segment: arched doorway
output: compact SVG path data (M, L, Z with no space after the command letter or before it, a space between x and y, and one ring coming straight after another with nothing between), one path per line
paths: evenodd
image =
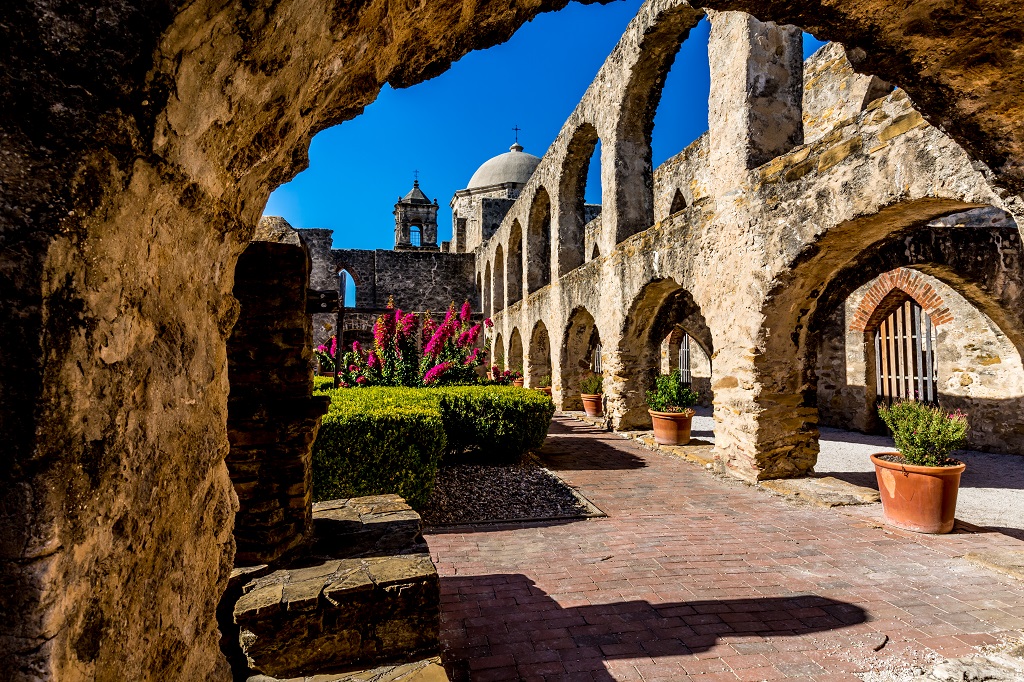
M526 385L530 387L540 387L546 382L550 387L552 379L552 366L550 341L547 328L543 321L538 321L534 327L530 339L529 351L527 357Z
M518 328L514 328L510 336L508 355L507 368L516 372L523 373L524 350L521 336Z
M522 300L523 288L523 234L521 226L518 220L514 220L511 229L508 245L507 282L507 290L508 306Z
M561 392L561 410L582 410L581 383L584 378L594 373L602 374L601 337L593 317L585 308L579 307L571 314L564 333L561 363L559 368Z

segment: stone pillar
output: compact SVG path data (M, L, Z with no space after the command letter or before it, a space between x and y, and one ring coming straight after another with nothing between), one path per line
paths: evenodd
M709 132L711 144L710 160L720 193L739 185L748 171L803 143L802 112L803 78L802 34L798 28L762 22L743 12L708 12L712 25L709 42L711 85L709 100Z

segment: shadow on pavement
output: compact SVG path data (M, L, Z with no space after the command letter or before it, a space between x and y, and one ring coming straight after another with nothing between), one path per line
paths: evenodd
M642 458L622 449L614 447L610 443L620 444L622 439L601 429L566 418L555 417L551 424L546 442L542 448L535 453L546 467L552 470L622 470L643 468L648 465Z
M752 636L789 637L836 630L867 621L867 611L855 605L816 595L797 595L789 597L759 597L662 603L633 600L609 604L563 607L522 574L506 574L442 578L442 637L446 663L452 682L462 682L479 677L502 679L539 675L557 675L589 672L594 680L614 680L603 663L621 658L680 656L708 651L722 636L748 638Z

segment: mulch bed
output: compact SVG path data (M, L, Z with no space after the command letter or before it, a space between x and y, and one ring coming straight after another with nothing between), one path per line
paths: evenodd
M508 521L535 521L551 519L582 518L594 515L593 510L580 500L568 485L534 462L527 462L506 466L489 466L466 464L444 466L439 470L434 491L426 507L420 511L424 524L429 526Z

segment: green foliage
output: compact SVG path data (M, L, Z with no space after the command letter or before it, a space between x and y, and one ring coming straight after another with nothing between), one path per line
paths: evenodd
M330 412L324 418L313 449L313 499L320 500L363 495L395 493L404 497L415 509L423 506L432 491L438 466L443 456L490 463L516 462L526 451L539 447L544 440L555 408L546 395L511 387L467 386L439 388L373 387L320 390L319 394L331 396Z
M878 414L892 433L896 446L909 464L923 466L952 466L954 462L949 461L949 454L965 444L969 427L966 415L958 411L948 413L939 408L908 400L899 400L889 406L879 405Z
M544 443L555 406L546 395L513 387L455 387L439 391L441 412L448 439L448 457L493 464L518 461L526 451L538 448Z
M367 388L363 389L337 389L324 392L332 397L329 413L324 416L313 449L313 493L316 500L391 493L402 495L415 509L425 504L433 488L438 467L447 442L444 425L435 398L420 390L397 388Z
M334 387L334 378L332 377L314 376L314 392L321 392L329 390Z
M653 389L646 392L646 397L649 408L657 412L684 413L693 414L692 406L696 404L700 396L687 385L682 383L679 370L675 370L671 374L657 376Z
M542 375L538 380L538 388L545 388L550 387L552 383L552 379L550 375Z
M595 374L591 374L583 379L581 383L581 393L584 394L590 395L603 393L603 375Z

